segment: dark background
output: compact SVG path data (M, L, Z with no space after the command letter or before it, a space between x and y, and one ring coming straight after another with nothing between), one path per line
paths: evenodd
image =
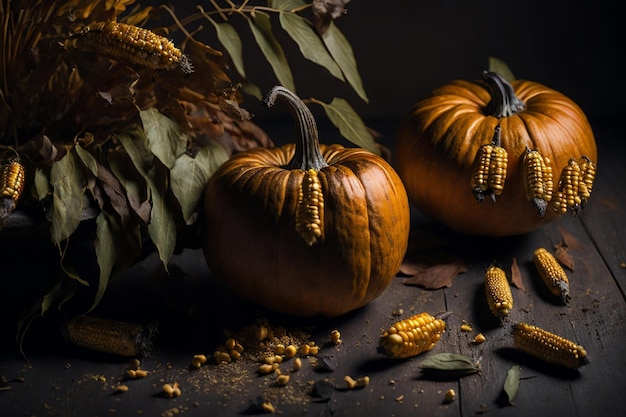
M512 2L488 0L403 0L387 1L353 0L347 4L348 14L335 21L352 46L369 100L366 104L350 88L332 77L322 68L302 58L295 44L282 32L277 19L273 20L275 33L286 51L295 79L298 93L302 98L315 97L328 102L335 96L346 98L366 121L377 119L398 119L425 93L453 79L479 79L491 55L507 63L517 78L536 81L561 92L573 99L590 116L603 115L618 116L624 114L623 97L625 93L620 64L624 57L624 42L617 38L621 25L616 2L601 1L555 0ZM251 36L243 19L234 16L230 22L239 27L244 43L246 71L250 79L265 93L277 82ZM245 104L259 119L285 116L287 109L277 107L269 111L259 106L255 99L247 97ZM209 1L179 1L174 4L179 17L194 12L197 3L211 9ZM218 49L223 49L217 40L210 39L212 27L205 25L203 40Z

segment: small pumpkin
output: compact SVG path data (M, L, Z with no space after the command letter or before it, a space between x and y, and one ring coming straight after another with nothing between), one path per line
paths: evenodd
M415 104L402 120L398 129L395 144L397 171L404 183L411 200L420 211L461 233L488 236L522 235L533 230L569 211L575 213L584 206L591 193L597 161L597 149L593 132L585 114L576 103L564 95L539 83L527 80L507 81L495 72L485 71L481 81L454 80L436 89Z
M317 127L311 111L295 94L278 85L265 98L265 103L271 107L277 98L285 101L296 118L296 141L277 148L257 148L235 154L216 171L205 188L204 205L204 254L208 265L218 280L234 293L274 311L301 316L338 316L365 305L380 295L388 286L398 271L407 248L410 223L409 201L403 183L393 168L382 158L361 148L347 148L338 144L327 146L319 143Z

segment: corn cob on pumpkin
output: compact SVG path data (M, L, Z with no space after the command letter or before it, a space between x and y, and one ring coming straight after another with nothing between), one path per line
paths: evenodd
M493 264L485 271L484 280L487 300L490 309L495 316L502 320L506 320L513 307L513 299L509 283L504 270Z
M324 208L323 195L319 179L316 172L313 168L306 171L298 192L298 205L296 213L296 230L301 237L306 241L307 245L311 246L322 238L323 230L323 216Z
M573 369L580 367L588 362L586 350L582 346L555 334L535 326L524 323L518 323L513 328L514 343L516 348L530 355L543 360L549 363Z
M2 171L0 181L0 197L10 198L16 201L18 200L24 188L25 174L25 169L18 156L2 167Z
M113 354L128 357L139 357L146 356L151 348L151 343L150 339L154 330L152 326L145 327L138 324L94 317L88 316L80 316L66 323L62 330L63 337L72 344L95 351Z
M105 56L133 64L156 69L171 69L179 66L184 73L194 72L192 66L187 57L169 40L149 30L128 24L111 21L112 22L100 22L85 28L71 44L80 51L94 51Z
M500 195L503 191L507 172L508 154L505 148L501 147L501 130L500 125L497 125L494 132L492 143L483 145L479 149L475 157L472 170L471 187L473 193L476 199L481 203L487 195L495 202L496 196Z
M380 347L383 353L394 358L407 358L415 356L432 349L445 331L446 324L443 320L436 318L425 312L424 312L397 322L381 335L380 340Z
M533 204L543 219L548 205L552 198L553 186L553 181L552 170L549 158L544 158L537 149L532 150L527 147L524 159L525 181L525 188L527 200Z
M569 292L569 281L565 271L553 255L544 248L539 248L534 252L533 261L535 266L542 279L549 289L551 293L560 297L564 304L568 304L571 298Z

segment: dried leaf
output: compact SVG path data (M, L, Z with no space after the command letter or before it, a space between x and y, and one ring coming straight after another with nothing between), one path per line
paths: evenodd
M185 143L188 137L182 133L180 126L175 122L159 112L157 109L151 108L139 112L148 144L148 148L167 168L171 169L174 165L176 159L185 152L186 148Z
M353 50L350 44L338 28L331 22L327 30L322 36L323 41L335 61L339 66L348 82L356 92L365 102L369 101L359 74Z
M518 391L520 380L521 370L521 366L514 365L508 370L506 379L504 383L503 389L507 397L509 404L513 405L513 401Z
M177 159L170 173L170 186L181 207L184 220L189 224L193 215L198 211L200 202L204 188L209 179L221 164L227 160L229 156L225 149L217 143L209 144L200 150L197 155L193 158L185 154Z
M46 171L42 168L39 167L35 169L34 185L35 193L35 197L40 201L47 197L52 190L50 184L49 175L49 171Z
M566 230L564 229L560 229L560 232L562 240L562 245L566 246L567 248L574 249L580 249L583 247L582 246L578 240L570 233Z
M285 11L279 14L279 21L281 26L298 45L300 51L305 58L327 69L333 76L342 81L346 81L340 68L331 56L320 38L314 31L311 26L310 21L294 13Z
M451 353L438 353L440 354L435 354L420 362L419 368L427 372L440 372L457 374L462 375L467 375L479 372L480 371L480 367L478 363L470 358L463 355Z
M323 34L327 31L330 24L333 20L347 13L347 10L343 6L347 4L351 0L313 0L312 5L316 29L318 33Z
M121 150L109 152L108 157L109 166L117 179L118 179L125 192L130 206L143 222L147 224L150 218L151 205L147 193L148 187L144 178L135 168L127 152Z
M52 223L50 232L53 243L58 245L69 237L77 228L80 222L83 208L83 197L85 190L85 179L81 164L75 152L67 152L65 156L51 166L50 183L53 188Z
M526 292L526 290L523 284L522 279L521 272L518 265L517 261L515 257L512 258L511 271L511 284L517 288L522 290L522 291Z
M270 18L266 13L255 11L251 19L248 20L252 33L255 39L267 61L271 66L280 84L291 91L296 92L295 85L291 71L285 54L282 47L273 34Z
M407 285L419 286L427 289L437 289L447 287L451 287L453 281L459 274L467 272L469 267L465 261L443 252L436 252L432 253L422 253L415 255L415 259L408 257L404 259L401 270L409 272L416 272L411 277L403 279L402 284Z
M326 114L334 125L339 129L341 134L351 142L375 154L380 155L380 150L374 140L373 136L367 128L360 117L353 109L346 100L334 97L330 104L315 100L314 102L320 104L324 109Z
M574 261L568 251L567 247L560 245L556 245L554 255L558 262L567 268L571 271L574 271Z

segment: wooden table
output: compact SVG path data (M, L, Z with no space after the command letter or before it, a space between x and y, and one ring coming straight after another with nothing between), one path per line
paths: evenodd
M0 259L3 266L0 302L3 320L0 359L0 416L174 416L227 416L245 414L260 395L272 404L278 414L310 416L472 416L476 415L537 416L617 416L626 413L626 402L623 391L626 384L626 193L626 146L616 119L591 118L600 151L596 185L587 207L577 217L567 216L525 236L493 239L456 235L414 211L413 232L427 243L424 252L438 248L465 260L470 267L447 288L432 290L405 285L399 276L379 299L359 310L335 319L299 319L269 313L225 293L212 279L199 250L189 249L176 256L167 276L152 255L114 280L94 315L140 322L158 321L160 330L151 355L143 359L141 367L149 372L145 379L124 380L128 359L96 354L67 345L59 336L57 312L53 311L34 321L23 344L28 362L20 354L14 338L18 314L51 278L53 256L43 243L27 250L13 248L4 237ZM262 318L272 326L305 331L320 348L320 355L332 358L335 369L324 372L312 366L314 359L304 357L302 369L291 373L287 387L276 387L274 377L257 375L258 363L246 359L217 366L211 359L198 370L189 367L193 354L211 354L226 338L225 328L237 331ZM575 371L560 369L515 351L509 325L502 327L487 309L482 278L486 266L496 258L509 273L514 258L519 266L525 291L512 287L515 304L510 320L533 323L584 345L591 362ZM433 313L448 312L446 333L432 351L408 360L391 360L377 352L379 333L395 321L423 311ZM569 253L576 264L570 272L572 303L566 307L545 290L532 265L532 252L537 247L553 248L567 239ZM418 366L425 358L441 352L459 353L480 362L481 372L461 377L433 377L423 374ZM521 381L512 406L502 392L508 369L521 366ZM371 378L366 388L344 389L344 376ZM183 394L176 399L161 396L162 385L178 381ZM396 120L370 124L389 138L393 138ZM324 387L323 380L340 388L315 398L312 387ZM329 344L329 332L335 328L341 332L342 345ZM451 388L458 394L453 402L444 404L444 393ZM481 331L487 340L479 346L471 341ZM119 382L130 387L127 393L114 392ZM473 325L471 333L460 330L463 322ZM287 374L292 365L286 361L281 367Z

